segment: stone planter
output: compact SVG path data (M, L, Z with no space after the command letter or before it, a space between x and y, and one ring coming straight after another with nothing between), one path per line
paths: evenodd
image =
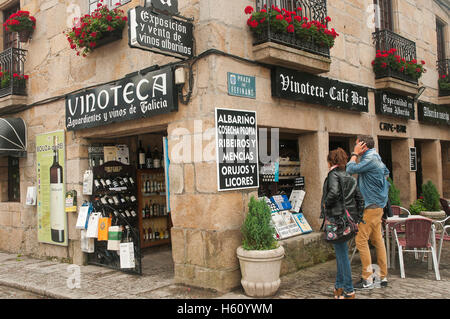
M445 219L446 216L445 211L424 211L420 212L420 215L434 220L441 220Z
M241 245L237 249L237 254L240 264L242 278L241 283L247 295L253 297L265 297L273 295L276 293L280 285L280 275L281 263L284 256L284 249L281 245L277 249L269 250L244 250Z

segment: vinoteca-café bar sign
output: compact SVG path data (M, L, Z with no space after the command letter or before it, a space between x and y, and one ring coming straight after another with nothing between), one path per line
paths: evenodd
M272 70L272 96L297 101L303 101L309 103L313 103L341 109L360 112L368 112L368 88L338 81L301 72L294 70L279 67Z
M82 92L66 96L65 107L66 105L66 126L67 130L76 130L95 127L113 123L155 116L156 115L169 113L178 110L178 100L177 93L175 89L173 71L171 67L166 67L159 70L149 72L142 75L138 74L131 77L126 77L115 82L106 85L102 85Z

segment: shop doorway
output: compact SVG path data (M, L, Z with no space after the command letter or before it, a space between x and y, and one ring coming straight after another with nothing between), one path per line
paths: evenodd
M130 237L134 243L135 268L123 269L120 259L120 255L115 251L109 250L105 243L96 242L96 251L88 254L88 263L144 275L157 275L161 278L168 279L174 277L174 265L172 257L171 240L171 233L172 224L169 201L170 191L168 187L168 174L167 131L154 132L138 135L110 138L97 138L89 140L88 158L90 167L94 173L94 188L99 187L102 191L93 193L92 202L100 204L94 205L95 209L102 212L102 217L111 217L111 226L119 226L122 233L121 242L129 242L130 234L136 234ZM131 184L130 179L135 183L130 189L135 193L117 193L115 185L120 187L123 180ZM122 166L127 173L125 180L117 172ZM135 194L135 202L128 199ZM106 210L100 203L107 202ZM97 172L106 172L101 177ZM117 174L109 176L109 172Z
M418 140L415 140L416 153L417 159L416 183L416 198L420 198L422 191L423 180L422 159L422 142Z
M342 148L347 154L349 156L353 150L352 148L351 150L351 142L352 140L356 140L356 138L352 138L347 136L343 136L331 135L329 137L329 152L338 148Z
M378 152L384 164L385 164L388 169L390 173L390 178L393 179L393 175L392 154L392 149L391 140L387 139L378 138Z

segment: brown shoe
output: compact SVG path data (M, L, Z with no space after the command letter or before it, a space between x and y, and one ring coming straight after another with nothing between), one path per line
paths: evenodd
M341 299L355 299L356 295L355 292L349 293L343 292L343 295L338 298Z
M343 288L337 288L339 289L334 288L334 297L335 299L339 299L343 293Z

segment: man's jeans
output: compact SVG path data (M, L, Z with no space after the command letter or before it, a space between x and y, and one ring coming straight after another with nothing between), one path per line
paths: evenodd
M383 208L376 208L374 209L365 209L363 219L365 224L359 222L358 228L358 232L355 239L356 245L360 255L362 266L362 277L363 279L372 281L373 272L371 256L368 241L370 240L371 243L376 249L377 262L379 267L379 273L375 274L377 276L379 275L381 279L385 278L387 275L386 250L384 240L382 236L381 227L383 212Z
M336 255L337 271L335 286L336 289L343 288L346 293L352 293L354 290L352 281L351 270L350 262L348 256L348 246L347 242L338 243L334 244L333 243Z

